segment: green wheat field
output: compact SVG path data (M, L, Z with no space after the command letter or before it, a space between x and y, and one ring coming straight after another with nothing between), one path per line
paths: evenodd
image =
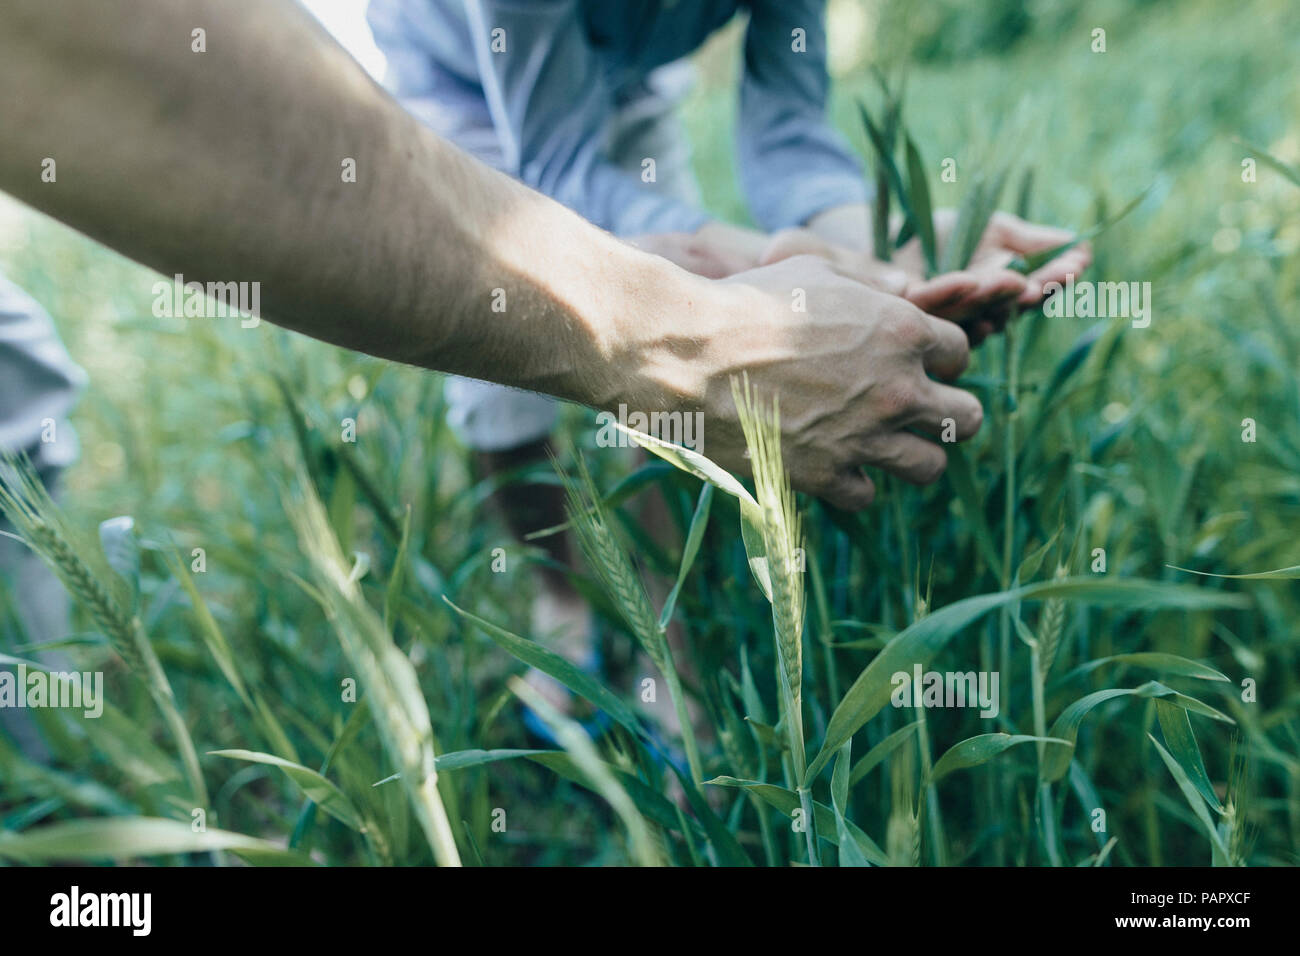
M1290 0L1101 0L1079 13L1071 3L832 2L834 119L873 170L880 161L860 118L889 112L880 78L904 89L900 118L924 160L903 196L961 208L979 176L1007 175L1000 206L1081 231L1125 214L1095 238L1094 280L1152 283L1152 322L1024 315L977 351L962 383L984 402L986 424L930 489L882 479L876 504L852 515L788 490L773 433L774 402L737 381L756 477L741 481L699 456L647 441L644 452L597 447L594 412L565 409L559 466L483 479L446 426L439 376L345 352L263 325L152 317L154 275L9 201L0 207L0 268L46 306L92 383L72 416L83 450L52 503L38 486L10 481L0 501L17 530L52 561L74 597L74 631L55 645L31 643L0 596L0 662L57 652L75 670L105 672L104 716L52 709L35 713L52 759L36 761L0 733L0 864L54 861L367 865L1295 865L1300 839L1300 443L1300 36ZM586 561L568 571L600 623L603 666L596 675L573 668L527 630L541 546L514 542L487 505L500 480L563 483ZM709 209L745 221L731 166L737 33L725 31L699 56L700 81L685 116ZM893 673L998 672L999 712L893 705ZM516 680L532 665L554 674L607 729L593 740ZM652 536L638 516L649 495L662 493L672 526ZM684 728L641 703L647 676ZM546 745L523 727L525 702L553 727ZM954 184L939 176L944 157L963 171ZM1106 53L1092 52L1095 27L1106 29Z

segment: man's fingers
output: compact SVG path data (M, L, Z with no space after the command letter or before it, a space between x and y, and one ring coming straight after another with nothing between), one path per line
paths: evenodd
M991 304L1009 302L1018 297L1026 289L1027 281L1023 275L1007 268L980 274L979 296L984 303Z
M1048 262L1029 275L1030 284L1037 283L1040 287L1050 282L1063 283L1068 275L1081 276L1092 262L1092 249L1088 243L1081 243Z
M923 282L915 284L906 290L905 297L916 306L929 314L951 319L960 317L960 306L979 288L980 279L972 273L963 271L944 274Z
M946 442L966 440L977 433L983 421L983 407L977 398L967 391L927 379L914 412L901 423L915 427Z
M960 319L968 322L976 318L1008 315L1013 307L1024 295L1028 282L1021 274L1005 269L977 271L980 282L979 286L958 308Z
M995 233L998 245L1011 249L1022 255L1038 252L1058 246L1070 241L1075 236L1070 231L1050 226L1029 222L1010 213L998 212L993 216L990 226Z
M947 464L947 456L941 447L933 442L908 432L897 432L874 441L867 464L881 468L911 483L921 485L933 483L941 476Z
M998 246L1024 256L1048 250L1074 240L1074 234L1067 230L1028 222L1008 213L998 212L994 217L989 230L995 234L995 241ZM1092 248L1086 241L1072 247L1028 275L1027 282L1017 299L1021 305L1032 306L1042 299L1044 285L1051 282L1063 283L1068 275L1080 276L1092 262Z
M924 311L953 321L964 321L980 313L998 309L1006 311L1024 294L1028 281L1024 276L1012 270L986 265L976 270L964 270L939 276L908 289L905 297Z
M960 327L952 322L930 316L924 316L933 335L930 342L922 351L922 359L926 371L940 378L947 380L954 380L963 373L969 363L970 354L968 341Z
M846 511L859 511L869 506L875 498L875 487L872 481L855 466L835 472L831 479L818 490L817 494L839 509Z

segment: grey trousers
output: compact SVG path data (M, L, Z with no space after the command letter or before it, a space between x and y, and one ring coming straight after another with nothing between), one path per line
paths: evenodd
M70 600L62 584L37 555L22 542L0 534L0 651L38 662L55 669L71 669L67 657L63 653L17 651L22 646L65 638L70 632ZM0 708L0 732L12 738L20 751L32 760L47 761L50 756L42 741L29 710ZM41 475L53 494L56 475L52 470ZM0 518L0 530L13 535L15 529L6 521Z
M60 341L50 316L37 302L4 276L0 276L0 448L26 452L52 492L63 467L76 459L77 439L65 417L84 381L84 374L73 362ZM65 638L69 630L69 599L57 578L24 543L0 534L0 651L36 660L52 668L66 669L65 655L16 651L20 646ZM0 731L17 739L21 750L32 759L48 759L28 710L0 708ZM0 515L0 530L13 534L13 529Z

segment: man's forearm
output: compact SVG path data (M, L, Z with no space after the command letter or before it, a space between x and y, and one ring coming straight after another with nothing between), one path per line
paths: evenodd
M199 281L258 281L266 317L316 337L385 357L597 403L619 391L620 318L686 308L692 282L660 260L629 249L563 208L463 155L407 116L301 9L285 0L140 0L128 6L95 0L6 0L0 11L0 89L17 92L0 115L0 188L149 266ZM206 53L191 50L191 30L205 30ZM42 181L42 162L55 159L56 181ZM355 161L355 182L344 181L347 160Z

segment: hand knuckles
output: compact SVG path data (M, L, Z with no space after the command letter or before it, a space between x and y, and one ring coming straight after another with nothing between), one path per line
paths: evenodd
M880 389L877 406L882 416L887 419L901 418L909 415L920 402L920 390L913 382L901 378Z
M928 347L934 339L934 334L923 314L918 310L900 310L890 319L889 330L896 342L906 348L913 350L919 350Z

